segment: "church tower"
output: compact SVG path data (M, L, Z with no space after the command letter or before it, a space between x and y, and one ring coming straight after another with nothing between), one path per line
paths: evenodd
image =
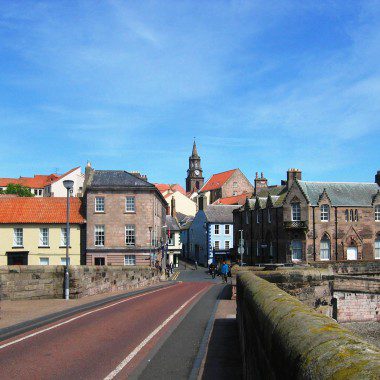
M196 144L194 140L192 154L189 158L189 169L187 170L186 187L186 192L192 192L193 190L197 190L201 189L204 183L204 179L201 166L201 159L198 154Z

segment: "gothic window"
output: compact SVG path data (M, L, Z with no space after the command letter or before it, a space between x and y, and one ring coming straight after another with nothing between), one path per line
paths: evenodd
M320 259L323 260L330 260L331 252L331 246L329 237L326 235L324 235L320 243Z
M376 205L375 208L375 221L380 221L380 205Z
M354 218L355 216L355 221L358 221L358 211L359 210L355 209L355 214Z
M302 241L298 240L293 240L292 239L291 244L292 260L298 261L302 260Z
M380 259L380 236L378 236L375 241L375 259Z
M347 208L345 211L345 221L348 222L349 220L349 212Z
M296 202L298 203L292 203L291 206L291 213L292 221L300 221L301 219L301 210L300 203Z
M321 206L320 216L322 221L326 222L329 221L330 215L330 206L325 204Z
M354 221L354 213L352 209L350 211L350 221Z

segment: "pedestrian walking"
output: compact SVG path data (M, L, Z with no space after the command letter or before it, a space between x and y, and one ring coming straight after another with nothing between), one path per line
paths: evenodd
M199 269L198 268L198 264L196 260L194 264L195 266L195 270Z
M172 261L169 265L170 269L170 273L173 274L173 269L174 267Z
M225 261L223 261L223 263L221 267L222 282L227 284L227 278L229 270L229 268L228 263L227 265Z

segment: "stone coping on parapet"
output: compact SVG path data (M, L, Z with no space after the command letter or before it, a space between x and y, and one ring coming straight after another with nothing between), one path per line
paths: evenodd
M276 286L252 273L246 271L237 274L237 294L238 318L245 373L244 378L321 379L378 379L380 375L380 350L341 326L334 319L318 313Z

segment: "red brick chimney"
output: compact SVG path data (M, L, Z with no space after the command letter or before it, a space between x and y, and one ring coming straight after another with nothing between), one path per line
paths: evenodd
M175 199L176 198L172 197L171 202L171 215L172 217L176 217L176 212Z
M254 182L255 194L257 194L257 191L264 188L267 188L267 182L268 182L266 178L265 179L264 174L262 171L259 179L258 172L256 172L255 178Z
M298 169L292 168L287 171L287 188L290 189L295 179L300 180L302 180L302 171Z

